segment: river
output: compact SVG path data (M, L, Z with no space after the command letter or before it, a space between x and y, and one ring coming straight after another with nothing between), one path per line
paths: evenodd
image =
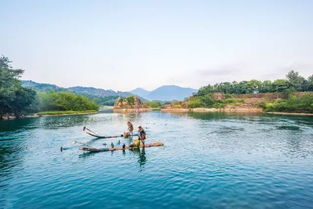
M228 115L221 113L172 114L156 112L137 114L129 114L103 113L91 115L63 116L34 118L6 121L0 121L0 208L152 208L307 208L313 208L313 117L250 115ZM130 139L105 139L95 140L82 131L83 125L103 135L113 135L120 134L127 129L126 123L129 119L136 126L141 125L145 128L148 135L147 143L157 141L165 142L165 146L148 148L144 150L107 152L89 154L78 150L78 145L73 144L74 141L91 143L92 146L101 147L112 142L117 146L130 143ZM67 149L62 152L60 150L61 145Z

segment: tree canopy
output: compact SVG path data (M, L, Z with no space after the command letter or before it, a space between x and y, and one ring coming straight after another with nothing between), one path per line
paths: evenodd
M0 119L6 114L14 114L16 117L20 117L21 114L32 111L35 99L36 92L32 90L28 89L22 87L19 79L23 72L23 70L19 69L14 69L10 64L10 60L6 57L2 56L0 59Z
M95 103L90 100L86 97L74 94L75 93L67 92L56 92L50 91L52 92L42 92L38 93L39 106L39 110L42 111L50 111L54 110L61 111L67 111L71 110L75 111L88 110L98 110L99 106Z
M98 105L86 97L77 95L73 93L69 92L37 92L33 90L26 88L22 87L19 79L23 73L23 70L19 69L14 69L10 64L10 60L6 57L2 56L0 59L0 119L2 119L4 115L13 115L17 118L24 114L38 111L67 110L65 111L71 110L75 111L86 110L98 110Z
M199 96L203 96L209 93L221 92L227 94L243 94L262 93L283 92L287 90L296 91L313 91L313 75L306 79L298 74L300 73L294 71L290 71L286 76L286 79L278 79L274 81L267 80L263 81L255 80L236 82L238 81L229 82L225 82L219 83L212 85L210 84L199 89L199 90L195 95Z

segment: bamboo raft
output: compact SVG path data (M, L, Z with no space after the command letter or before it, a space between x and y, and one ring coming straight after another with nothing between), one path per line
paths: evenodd
M123 148L123 147L104 148L87 147L80 147L79 150L91 152L103 152L112 151L125 150L129 150L139 148L139 147L127 146ZM140 146L140 148L146 148L153 147L164 146L164 143L160 142L156 142L149 144L145 144L145 146L141 145Z
M108 136L100 135L95 132L91 130L86 127L83 127L83 131L87 134L96 138L100 138L98 139L103 138L103 139L112 138L127 137L126 135L125 137L125 133L120 135L112 136ZM133 134L135 135L131 135L134 136L138 136L138 134Z

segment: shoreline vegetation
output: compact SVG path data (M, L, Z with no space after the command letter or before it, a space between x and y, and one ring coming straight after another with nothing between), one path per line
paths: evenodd
M90 114L94 114L99 112L95 110L84 110L82 111L50 111L40 112L36 113L36 115L43 116L52 116L69 115L73 115Z
M49 116L63 116L76 115L80 115L95 114L99 112L95 110L87 110L85 111L50 111L34 113L33 114L21 115L18 119L29 118L33 118ZM6 115L6 117L3 117L2 120L12 120L17 119L14 115Z
M222 112L245 113L263 113L270 112L293 113L289 115L311 115L313 112L313 75L306 79L293 71L291 71L286 75L286 79L278 79L274 81L261 81L255 80L236 82L237 81L219 83L212 85L208 85L200 88L198 92L183 101L176 101L163 106L161 110L163 112Z
M153 101L148 101L142 102L138 96L119 97L115 101L113 112L120 113L137 113L158 110L162 112L172 112L176 113L191 112L214 112L237 113L262 113L292 115L313 115L313 74L306 79L293 70L286 75L286 79L259 81L258 80L225 82L204 86L191 96L182 101L167 102ZM14 69L11 65L11 61L6 57L2 56L0 59L0 119L9 119L41 116L48 115L63 115L96 113L100 109L99 104L87 97L70 92L61 92L49 91L45 92L33 90L22 86L20 78L24 71L20 69Z
M231 95L231 97L235 98L236 103L231 103L227 102L219 101L220 107L192 107L188 106L188 100L183 102L174 102L161 108L161 112L176 113L187 113L191 112L202 113L214 112L235 113L266 113L278 115L302 115L309 116L313 115L313 92L295 92L288 95L274 93L256 94L235 95ZM222 97L220 93L217 97ZM217 96L213 93L213 97ZM219 98L221 99L216 100L223 100L223 98Z
M11 61L6 57L2 56L0 59L0 119L9 119L31 117L36 117L36 115L52 115L75 114L89 113L92 111L97 112L100 106L88 98L71 92L60 92L50 91L46 92L36 91L22 86L20 78L24 71L19 69L15 69L10 65Z

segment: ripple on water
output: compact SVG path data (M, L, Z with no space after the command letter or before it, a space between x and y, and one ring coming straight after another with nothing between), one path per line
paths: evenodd
M176 115L154 112L150 113L122 115L109 113L93 115L54 117L45 117L29 120L0 122L0 203L5 203L4 208L158 208L164 207L175 208L310 208L313 204L313 128L313 120L309 118L270 116L249 116L214 114L184 114ZM90 154L79 151L77 146L72 144L73 141L89 142L92 146L101 147L104 142L118 144L116 139L94 140L80 131L84 125L102 134L113 135L125 131L127 120L132 120L136 126L141 124L146 128L150 142L154 140L165 142L165 146L136 151L94 153ZM60 146L68 146L69 150L59 151Z

